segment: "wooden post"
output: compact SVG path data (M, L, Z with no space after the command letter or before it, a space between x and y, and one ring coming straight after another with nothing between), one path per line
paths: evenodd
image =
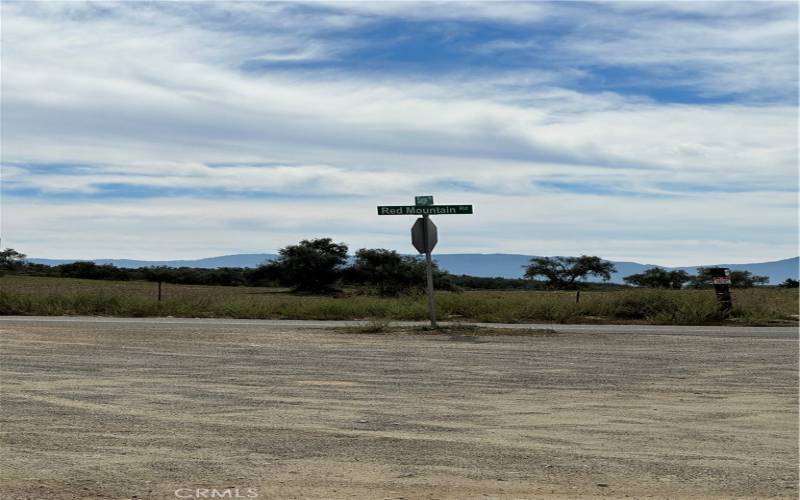
M162 300L162 282L160 279L158 282L158 302L161 302Z
M730 316L732 309L732 299L730 289L731 285L730 272L730 268L710 268L710 273L712 278L712 282L719 305L720 312L724 318L728 318Z
M580 289L576 290L576 303L579 303L580 301Z

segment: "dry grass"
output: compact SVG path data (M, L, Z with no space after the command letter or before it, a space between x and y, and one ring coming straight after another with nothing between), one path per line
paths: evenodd
M157 302L157 284L146 282L120 282L6 275L0 278L0 314L211 317L295 319L375 319L374 328L381 329L382 320L423 320L428 316L425 296L389 298L352 294L341 297L313 296L296 296L283 289L246 287L198 286L163 284L163 302ZM470 291L462 293L439 292L436 296L441 320L520 323L539 321L561 323L594 323L711 324L723 322L718 312L713 292L709 290L622 290L582 292L580 303L576 304L574 292L516 291ZM724 322L737 324L797 324L798 295L795 290L766 288L734 291L734 308L732 317Z

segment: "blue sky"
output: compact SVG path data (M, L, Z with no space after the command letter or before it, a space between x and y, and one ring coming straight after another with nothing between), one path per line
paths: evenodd
M410 253L409 217L376 217L374 205L411 203L415 194L433 194L439 203L473 203L474 216L439 217L440 252L506 252L545 255L597 254L607 258L670 265L760 261L797 255L798 14L795 2L353 2L276 3L258 2L2 2L2 244L42 258L190 258L233 253L270 252L303 238L327 236L357 247L384 247Z

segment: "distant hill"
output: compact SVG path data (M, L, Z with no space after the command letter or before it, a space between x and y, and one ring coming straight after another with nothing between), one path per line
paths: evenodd
M521 278L523 273L523 268L532 256L516 254L440 254L434 256L440 267L453 274L461 274L484 277ZM123 259L93 259L97 264L112 264L118 267L129 268L156 266L212 268L225 267L256 267L262 263L276 258L277 254L236 254L192 260L151 261ZM771 284L777 284L789 278L797 279L800 272L800 257L796 257L777 261L758 263L734 264L718 264L722 267L728 267L734 270L746 270L758 275L769 276ZM631 274L639 273L656 266L634 262L614 261L618 272L612 276L612 282L622 283L622 278ZM56 265L73 262L79 259L59 259L29 258L30 262L49 265ZM682 269L694 275L696 266L666 268L669 269Z
M134 268L154 266L183 267L210 268L229 267L256 267L265 262L276 258L277 254L236 254L192 260L179 260L157 261L122 259L86 259L99 264L111 264L121 268ZM62 259L28 258L29 262L53 266L68 263L76 262L81 259Z
M788 278L797 279L800 272L800 258L795 257L777 261L747 264L719 264L718 267L727 267L732 270L749 271L756 275L768 276L770 279L770 284L778 284L784 281ZM696 268L692 267L686 267L684 268L678 268L694 274Z
M444 254L434 256L440 266L453 274L466 274L476 276L515 278L522 277L524 267L532 256L515 254ZM768 276L771 284L777 284L789 278L797 279L800 272L800 257L796 257L777 261L758 263L730 264L708 264L701 267L727 267L733 270L747 270L754 274ZM612 282L622 283L625 276L642 272L650 268L659 267L651 264L621 261L613 261L618 271L612 275ZM659 266L668 269L680 269L692 274L696 274L696 268L702 265L671 267Z

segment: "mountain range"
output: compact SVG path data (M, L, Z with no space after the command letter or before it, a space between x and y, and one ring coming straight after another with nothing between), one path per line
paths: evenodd
M516 254L439 254L434 257L441 268L453 274L487 277L522 278L523 268L533 256ZM278 256L274 254L236 254L192 260L176 260L154 261L122 259L87 259L99 264L110 264L124 268L132 268L154 266L213 268L224 267L255 267ZM702 267L727 267L733 270L746 270L756 275L769 276L771 284L777 284L789 278L797 279L800 272L800 256L781 260L757 263L706 265ZM612 275L612 282L621 283L625 276L641 272L653 267L664 267L668 269L680 269L694 274L698 265L692 266L669 267L621 261L613 261L618 271ZM48 265L56 265L74 262L80 259L62 259L28 258L29 262Z

